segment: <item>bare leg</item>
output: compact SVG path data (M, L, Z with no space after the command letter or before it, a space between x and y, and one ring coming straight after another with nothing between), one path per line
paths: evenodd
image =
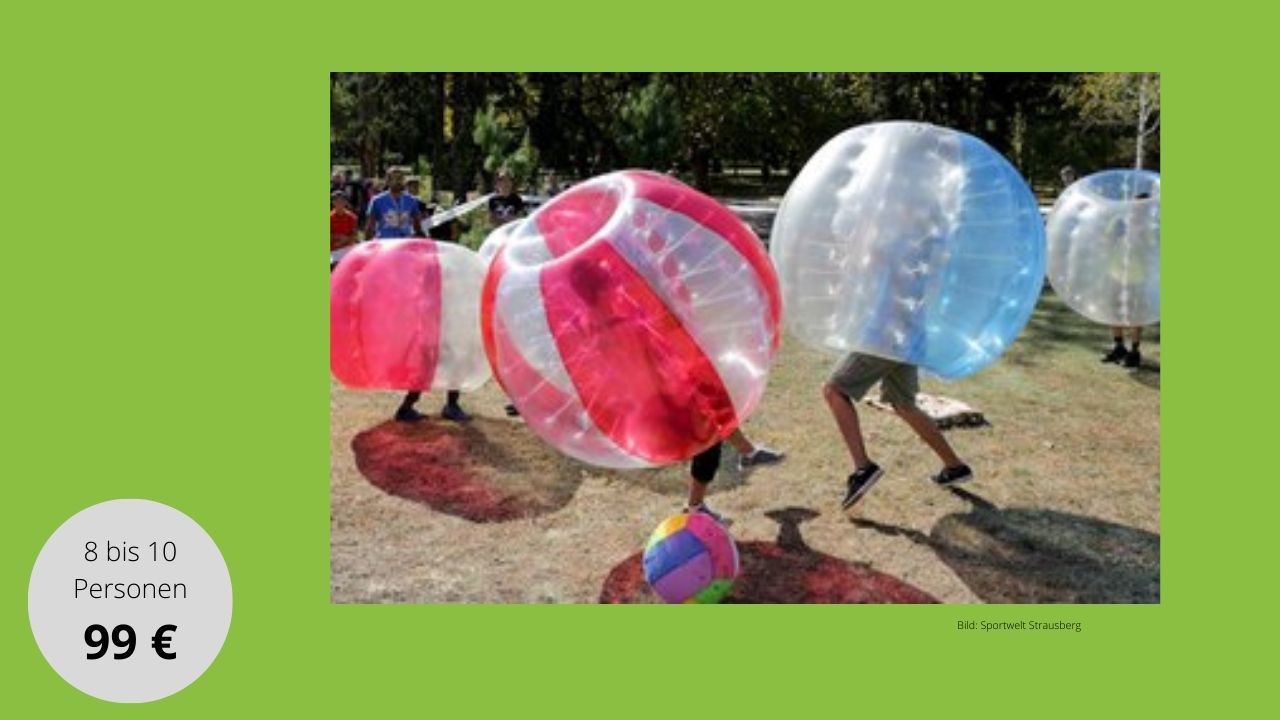
M894 410L912 429L939 457L946 467L956 467L964 464L955 453L946 439L930 418L913 405L895 405Z
M1130 328L1131 336L1131 340L1135 347L1140 343L1142 336L1143 328L1140 326Z
M748 456L755 452L756 448L752 442L744 435L740 429L735 429L732 434L726 439L735 449L741 455Z
M857 413L851 401L832 384L828 383L823 386L822 393L833 415L853 461L856 469L861 469L871 464L866 451Z

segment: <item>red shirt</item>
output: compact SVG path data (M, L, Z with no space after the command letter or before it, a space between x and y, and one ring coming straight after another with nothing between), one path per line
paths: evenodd
M353 243L358 221L357 215L348 210L339 210L335 209L330 212L331 236L330 251L334 250L352 243L337 240L332 236L339 235L352 236Z

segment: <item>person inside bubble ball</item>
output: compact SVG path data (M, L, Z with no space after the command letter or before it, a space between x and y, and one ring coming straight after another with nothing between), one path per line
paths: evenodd
M418 237L424 236L421 226L422 214L420 208L420 200L406 192L405 178L401 171L395 168L388 170L386 177L387 190L374 196L369 204L366 233L369 237L380 239ZM399 422L417 422L426 417L414 407L422 394L418 391L409 391L404 397L394 416ZM450 390L441 414L443 418L459 422L469 420L470 416L459 405L460 393L455 390Z
M697 455L691 460L687 502L684 513L700 512L708 515L718 522L724 523L726 519L708 507L705 501L705 496L709 486L717 474L721 460L723 442L718 442ZM755 467L774 464L782 461L785 457L785 453L762 446L758 446L748 439L740 429L736 429L725 441L732 445L739 454L738 466L741 472Z
M1142 326L1112 326L1113 348L1101 358L1101 362L1119 364L1127 368L1139 368L1141 364L1140 344L1143 330ZM1134 200L1145 200L1151 197L1151 193L1145 192L1134 196ZM1131 341L1131 347L1126 349L1124 340L1127 332Z
M917 407L915 399L918 392L918 368L914 365L854 351L848 354L840 362L822 388L822 394L834 417L855 466L854 472L848 476L846 493L841 506L846 510L856 504L884 474L882 468L871 460L866 449L854 403L862 398L875 383L879 381L881 400L892 407L897 415L938 455L945 467L931 479L937 484L947 486L971 480L974 473L957 455L941 432L927 415Z

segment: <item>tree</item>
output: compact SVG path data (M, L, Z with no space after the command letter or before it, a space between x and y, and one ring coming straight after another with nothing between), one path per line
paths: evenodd
M510 172L517 184L522 184L531 179L537 164L537 153L532 144L529 131L521 127L521 122L510 114L499 110L496 99L490 98L485 108L474 116L472 138L482 157L482 168L487 182L494 174L505 167Z
M1130 127L1134 141L1134 167L1142 170L1145 164L1148 139L1157 134L1160 123L1160 77L1158 73L1083 73L1063 89L1062 95L1067 104L1075 108L1087 125L1118 127Z
M616 141L627 165L665 171L678 156L680 144L680 130L681 118L675 88L660 75L655 73L648 84L628 94L621 108L615 127Z

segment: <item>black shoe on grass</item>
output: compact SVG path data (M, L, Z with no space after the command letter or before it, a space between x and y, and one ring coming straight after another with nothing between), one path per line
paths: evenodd
M958 466L945 468L940 472L932 477L933 482L942 486L949 486L954 485L972 480L974 475L969 466L962 464Z
M785 458L785 453L761 446L749 455L740 456L738 464L740 470L745 470L757 466L773 464L780 462Z
M396 412L394 417L397 422L408 423L414 423L419 422L428 417L421 413L415 408L411 406L401 406Z
M846 494L842 502L842 509L847 509L860 500L863 495L878 481L883 474L883 470L875 462L857 470L848 477Z
M1120 363L1125 360L1128 352L1122 343L1117 343L1112 350L1101 358L1101 362L1106 363Z
M447 404L443 407L441 415L445 419L456 422L465 422L471 420L471 416L457 404Z
M1141 355L1138 349L1134 348L1126 353L1123 360L1123 366L1127 368L1136 368L1140 367L1141 361Z

